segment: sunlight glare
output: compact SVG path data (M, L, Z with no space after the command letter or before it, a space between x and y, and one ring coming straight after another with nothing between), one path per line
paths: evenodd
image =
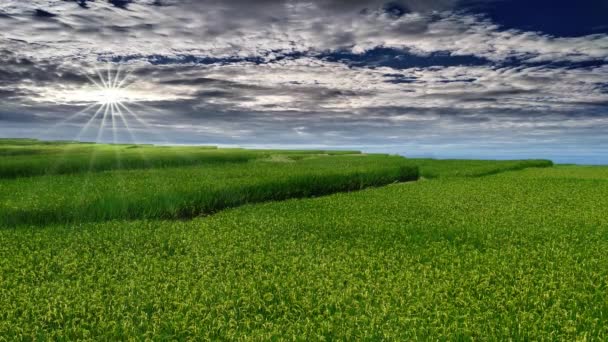
M49 130L83 116L87 117L85 123L80 128L75 138L79 140L93 127L98 126L94 141L98 143L107 140L106 130L111 129L113 143L119 143L119 132L122 131L127 133L132 143L136 143L133 125L129 121L137 122L139 127L167 141L167 139L143 118L131 109L129 105L141 105L139 101L157 101L160 95L130 88L134 82L128 79L132 76L131 72L121 72L121 64L114 71L109 65L107 72L101 72L97 69L93 69L93 78L88 73L84 75L92 83L77 90L57 92L53 97L59 102L80 102L88 105L83 109L65 118L52 126ZM168 98L163 93L164 99Z
M107 87L99 90L99 103L106 104L115 104L123 101L125 98L123 91L119 88L115 88Z

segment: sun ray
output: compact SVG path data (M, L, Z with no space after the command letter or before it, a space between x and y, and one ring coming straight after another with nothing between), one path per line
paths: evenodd
M108 85L104 79L104 78L101 72L97 69L95 69L95 71L99 78L103 86L100 88L108 88Z
M105 108L102 119L98 132L96 139L96 143L99 143L101 138L103 137L103 133L105 128L105 124L108 112L109 106L109 105Z
M131 104L142 108L147 110L157 112L157 113L160 112L158 108L156 108L137 102L133 102L129 104Z
M132 83L125 85L125 84L131 75L132 73L132 71L128 71L124 76L123 78L117 86L117 88L121 88L122 89L130 87L133 83Z
M75 140L79 140L91 124L97 117L99 115L106 105L105 104L101 104L100 106L94 114L81 129L78 133L75 139Z
M104 131L105 123L107 115L109 109L109 105L108 103L104 103L103 102L102 107L104 107L102 119L100 124L95 142L95 143L99 143ZM89 176L92 172L93 168L99 149L95 148L91 151L91 153L89 159L89 164L87 176L87 182L83 189L84 190L88 184L88 180ZM101 111L101 106L100 109Z
M139 107L144 110L150 112L155 112L161 114L162 112L157 108L153 107L137 102L131 102L128 104Z
M116 115L115 112L114 108L115 104L114 103L110 103L110 114L112 127L113 143L116 144L117 142L116 122L115 115Z
M148 132L164 143L168 143L167 138L161 133L159 128L149 122L140 115L141 110L134 110L131 105L136 105L148 111L158 111L158 109L137 102L137 98L133 98L133 94L137 94L141 91L124 91L136 83L132 78L134 70L119 63L115 66L111 65L96 67L84 76L91 82L91 86L82 90L82 101L95 101L77 112L56 123L53 127L63 124L77 117L86 115L84 122L74 139L79 140L86 134L94 136L96 142L100 143L106 141L117 144L123 139L130 139L134 143L138 143L138 139L144 138L135 136L136 132L143 134ZM90 133L91 127L94 123L97 127L95 133ZM110 139L109 130L113 131Z
M135 144L139 144L138 140L135 136L134 131L133 133L129 124L122 111L118 105L114 104L118 116L122 121L125 128L125 129L130 137L132 143ZM136 149L138 153L141 157L145 164L148 166L150 165L148 158L145 153L140 150L142 149Z
M92 83L99 88L103 88L104 86L98 82L98 81L86 74L85 73L85 77Z
M116 104L124 109L140 123L143 125L147 128L152 129L156 129L149 124L143 119L124 104L119 102L119 103Z
M83 109L68 117L63 119L56 123L51 126L44 132L45 134L52 130L73 119L78 116L85 114L91 109L100 104L96 103L92 103L94 104L89 105Z
M117 106L125 109L127 113L131 115L136 120L145 127L153 134L161 140L165 144L169 145L170 141L160 132L158 128L153 127L149 124L142 118L129 108L129 107L122 103L118 102ZM176 154L182 158L187 159L188 157L184 154L178 150L176 150ZM153 109L157 111L158 110L151 107L139 104L135 102L130 103L132 104L139 105L143 108L147 107Z
M132 116L137 121L148 129L165 143L168 144L169 142L167 138L159 132L159 130L148 123L142 118L124 104L120 102L116 104L126 110L126 112Z
M61 153L56 159L53 164L51 168L51 173L54 173L65 160L68 154L68 150L74 148L78 148L78 145L70 145L63 148ZM79 131L75 138L72 140L79 141L81 136L86 130L91 123L95 119L105 105L102 104L86 123ZM99 104L94 104L97 105Z
M124 125L127 132L131 138L132 143L137 145L138 141L136 137L135 138L135 133L132 132L128 121L124 116L123 112L122 111L118 105L115 105L116 111L118 114L118 116L122 121ZM146 165L150 166L150 162L148 158L145 153L140 150L142 149L137 149L137 151Z
M121 154L118 149L117 144L117 129L116 120L115 116L117 116L117 114L115 110L115 103L110 103L110 111L112 128L113 142L114 146L112 148L114 151L116 161L118 169L122 168Z
M115 108L117 112L119 117L122 121L124 125L126 130L130 137L132 142L135 144L139 143L135 136L131 129L130 124L129 126L128 122L124 116L124 115L122 111L117 104L116 106L115 104Z

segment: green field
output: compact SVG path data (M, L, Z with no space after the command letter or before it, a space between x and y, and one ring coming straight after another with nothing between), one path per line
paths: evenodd
M46 175L89 173L121 169L122 170L176 167L230 163L243 163L257 159L269 158L276 154L274 150L221 149L213 146L160 147L148 145L104 145L88 143L66 142L39 142L27 139L0 139L0 156L4 162L0 166L0 178L11 178ZM344 155L361 154L357 151L280 151L280 155L293 160L298 160L313 155Z
M140 147L2 140L0 161L0 340L186 340L190 339L235 340L607 340L608 332L608 167L563 166L544 161L481 161L410 159L393 156L321 151L233 150L186 147ZM28 159L36 171L27 172ZM107 160L96 165L91 159Z

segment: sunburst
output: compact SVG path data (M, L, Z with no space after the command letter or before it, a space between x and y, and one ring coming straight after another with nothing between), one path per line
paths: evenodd
M165 141L164 136L158 132L140 115L129 107L133 104L138 104L139 99L146 100L145 94L128 89L134 82L128 79L132 76L130 72L123 72L120 65L115 69L109 66L104 72L94 69L94 75L85 75L91 84L83 89L70 93L68 97L72 99L77 99L85 103L90 103L84 109L67 117L51 127L49 131L58 126L69 122L76 118L87 117L87 121L82 126L73 140L81 140L82 136L91 129L94 123L99 123L95 137L95 142L102 142L107 130L111 129L113 142L118 143L118 130L126 131L132 143L138 143L133 127L138 125ZM136 122L135 126L132 121Z

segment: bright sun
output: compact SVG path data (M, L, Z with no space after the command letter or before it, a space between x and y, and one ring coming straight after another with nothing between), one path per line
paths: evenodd
M132 126L134 122L148 130L155 130L144 119L131 109L131 105L137 105L143 108L150 108L138 102L156 98L147 93L135 91L129 88L133 82L127 82L130 73L121 73L120 65L114 73L109 67L106 74L95 69L98 79L93 78L86 74L85 75L91 82L90 86L75 91L63 93L61 98L71 101L77 100L89 104L86 108L60 121L57 125L66 123L75 118L83 116L89 117L77 134L74 140L80 140L81 136L89 131L90 127L98 124L95 142L100 142L107 139L106 134L107 130L111 129L113 143L117 143L119 131L127 132L132 142L137 143Z
M120 70L113 75L109 69L106 78L103 73L97 72L99 78L99 82L92 79L90 79L96 87L92 94L99 104L113 107L115 105L119 105L123 102L129 102L128 95L128 86L124 87L128 74L121 78L120 75Z
M121 102L125 99L124 93L121 88L115 87L105 87L99 90L99 103L108 105L109 104L116 104Z

